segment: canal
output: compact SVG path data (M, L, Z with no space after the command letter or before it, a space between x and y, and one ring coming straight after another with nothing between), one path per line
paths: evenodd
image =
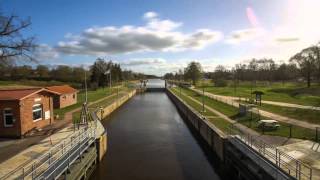
M146 94L137 95L119 109L109 117L103 123L108 132L108 151L102 162L98 165L91 178L91 179L124 180L184 180L216 180L220 179L215 170L215 162L209 151L197 136L188 127L180 116L173 104L164 92L144 93Z

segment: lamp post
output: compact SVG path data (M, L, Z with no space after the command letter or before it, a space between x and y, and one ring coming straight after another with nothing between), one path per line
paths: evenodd
M179 81L180 93L180 97L182 94L182 80L180 72L179 75Z
M202 111L204 114L205 110L205 106L204 102L205 98L205 94L204 91L205 93L204 88L204 78L203 76L202 83Z

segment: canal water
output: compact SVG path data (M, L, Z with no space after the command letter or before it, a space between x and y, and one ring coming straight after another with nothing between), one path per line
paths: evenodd
M215 170L214 165L215 162L210 155L209 151L191 131L180 116L173 104L164 92L144 93L146 94L137 95L119 109L103 122L108 132L108 151L102 162L98 165L91 178L91 179L122 180L210 180L216 180L220 179Z

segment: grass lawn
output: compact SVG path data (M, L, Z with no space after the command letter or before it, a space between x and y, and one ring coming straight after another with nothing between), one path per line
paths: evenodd
M205 97L205 104L210 107L228 116L229 118L234 120L260 133L263 133L261 129L259 128L258 127L258 122L260 119L265 119L265 117L260 117L256 114L253 113L253 120L251 120L251 116L250 114L246 116L242 117L238 117L238 110L237 108L227 104ZM307 139L314 140L315 138L315 130L312 130L292 125L292 137L302 139ZM276 136L289 137L289 130L290 132L289 124L279 122L280 126L281 125L279 129L275 130L269 131L264 132L264 134L272 135ZM182 89L182 92L188 95L189 96L194 98L201 102L202 100L202 96L189 89ZM175 89L175 93L179 95L179 88L173 88ZM227 129L226 124L222 124L224 125L220 125L221 128ZM189 103L193 106L192 104L197 104L190 100L189 99ZM200 107L201 109L201 105L199 105Z
M265 131L263 132L261 128L258 128L258 123L259 119L255 118L253 121L249 116L245 117L244 117L238 120L238 122L262 134L277 136L288 137L290 136L290 125L288 124L279 122L280 126L277 130L273 130ZM291 126L291 137L296 138L302 139L315 140L315 135L316 137L315 130L312 130L296 126L292 125L294 126Z
M100 88L96 90L88 90L88 102L93 102L98 100L107 96L111 96L109 95L114 94L118 91L114 88L110 91L110 88ZM65 113L75 109L81 107L83 103L85 100L85 91L82 91L78 93L77 99L77 103L73 105L60 109L54 109L54 114L57 115L55 114L59 115L60 119L62 119ZM123 87L119 88L119 91L126 91L130 90L126 87Z
M304 84L290 83L285 83L283 84L278 82L269 84L261 82L257 82L256 86L253 86L252 91L261 91L265 93L262 98L262 100L266 100L291 103L298 104L316 106L320 106L320 86L316 84L313 84L312 87L308 88ZM242 97L249 98L251 97L251 82L241 82L239 86L237 87L236 92L234 87L232 83L225 87L215 87L209 84L205 85L205 91L221 95ZM199 85L197 88L202 89Z
M316 124L320 124L320 112L319 110L301 109L297 108L285 107L278 106L267 104L262 104L262 106L259 106L260 109L275 113L281 115L299 120L304 121L305 121Z
M116 95L105 99L97 103L92 104L87 107L91 108L94 108L105 107L113 103L116 99L124 97L127 93L125 92L120 92L118 97L117 95ZM73 120L73 122L79 122L80 118L80 113L82 112L78 111L72 114ZM128 89L124 90L127 91L128 91Z
M231 123L219 117L214 113L206 109L206 111L203 115L207 117L208 120L218 128L224 132L227 132L228 128L231 124ZM191 99L186 96L182 94L180 95L179 91L177 89L173 88L172 87L172 92L182 99L190 106L196 111L201 113L202 109L202 106L198 104L193 102Z

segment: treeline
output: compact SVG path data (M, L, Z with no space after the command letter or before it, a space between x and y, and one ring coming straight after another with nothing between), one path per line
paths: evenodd
M115 63L111 61L106 61L103 59L98 58L90 68L80 67L73 67L65 65L59 65L54 67L45 65L38 65L33 67L29 65L16 65L12 63L1 63L5 61L0 61L0 75L0 80L7 81L31 80L44 81L54 81L78 83L82 88L84 83L86 73L87 80L89 87L94 88L101 87L109 85L110 79L109 77L111 72L111 78L112 84L118 83L123 81L144 79L150 77L149 75L145 75L141 73L136 73L129 70L122 70L120 64Z
M167 73L164 77L167 79L174 79L179 80L192 81L194 85L200 78L212 79L216 86L226 86L226 80L231 80L235 82L242 81L250 81L254 82L259 81L276 82L297 81L301 82L305 82L309 88L313 82L320 82L320 44L317 44L304 49L293 56L289 59L287 63L277 63L272 59L265 58L261 59L252 59L245 63L240 63L228 68L222 65L218 65L213 72L203 72L200 64L196 62L192 62L182 71L181 69L179 72L171 73Z

